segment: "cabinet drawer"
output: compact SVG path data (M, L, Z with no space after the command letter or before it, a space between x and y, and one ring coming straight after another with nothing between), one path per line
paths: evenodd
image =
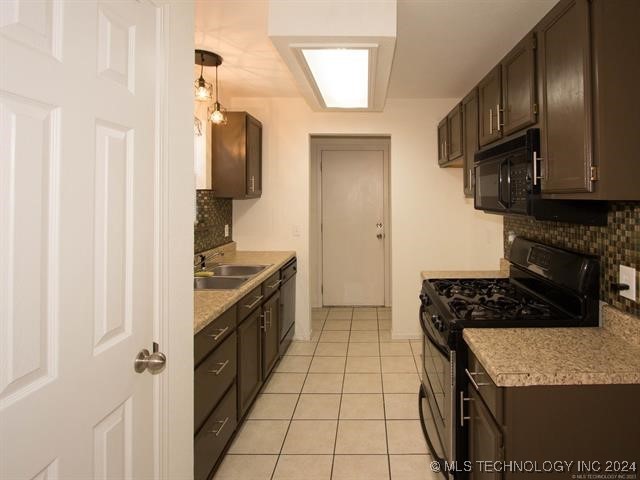
M237 369L236 348L236 335L234 331L224 342L207 357L195 371L194 376L194 429L197 430L227 389L234 381Z
M280 270L263 282L262 286L263 288L262 292L265 299L269 298L275 291L277 291L281 283Z
M286 266L281 269L281 275L282 283L283 283L290 278L296 274L297 270L297 262L295 258L293 260L289 262Z
M194 337L194 364L197 366L216 346L220 344L235 330L237 311L236 305L234 305L214 320L202 330Z
M206 480L222 453L235 430L237 425L236 418L236 388L231 388L220 403L207 420L200 432L196 435L194 443L194 480Z
M238 308L238 323L243 320L253 311L260 306L261 302L264 297L262 293L262 285L255 288L241 299L237 304Z
M489 375L476 357L469 351L469 367L466 369L465 374L469 383L469 388L477 391L485 403L492 414L498 422L502 422L503 416L503 400L502 396L503 390L492 381Z

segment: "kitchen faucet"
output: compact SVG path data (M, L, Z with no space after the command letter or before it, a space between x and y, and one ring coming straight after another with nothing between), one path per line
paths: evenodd
M194 271L198 270L201 271L206 271L207 261L215 258L224 256L224 252L218 251L209 255L199 254L198 259L194 264Z

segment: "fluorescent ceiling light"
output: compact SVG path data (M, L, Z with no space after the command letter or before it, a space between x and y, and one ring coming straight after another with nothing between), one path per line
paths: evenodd
M369 93L369 49L327 48L313 48L311 49L302 49L302 53L327 108L367 108Z

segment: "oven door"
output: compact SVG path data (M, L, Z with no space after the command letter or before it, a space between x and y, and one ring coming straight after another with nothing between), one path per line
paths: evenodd
M510 160L507 155L489 159L476 164L475 169L476 186L475 190L474 207L481 210L498 212L503 213L509 209L510 193L510 176L509 172Z
M428 313L421 305L419 319L423 333L423 358L421 386L419 403L422 427L433 457L442 464L445 461L451 462L455 460L454 444L452 396L454 377L455 351L450 350L428 319ZM444 471L444 464L440 470Z

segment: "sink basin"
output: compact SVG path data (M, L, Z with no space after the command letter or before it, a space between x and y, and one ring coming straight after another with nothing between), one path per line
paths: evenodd
M249 276L254 275L264 270L268 266L262 265L248 265L226 264L220 264L222 265L217 265L210 270L215 274L213 275L222 276Z
M240 276L232 277L218 277L215 276L211 277L194 277L194 290L230 290L238 288L247 281L250 277L238 277Z

